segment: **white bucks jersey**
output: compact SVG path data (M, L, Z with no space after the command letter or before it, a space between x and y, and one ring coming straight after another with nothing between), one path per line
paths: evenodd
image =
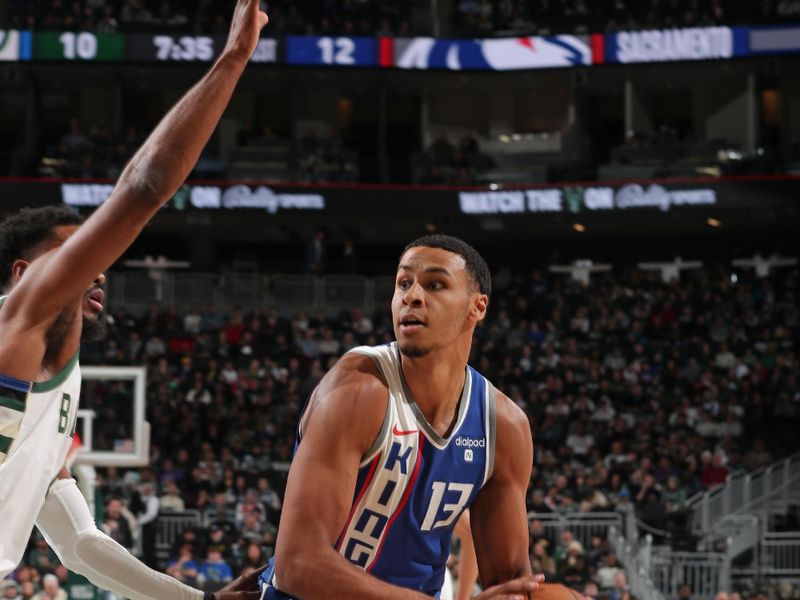
M0 580L16 567L23 554L36 519L49 487L63 466L71 445L76 423L81 380L77 354L54 378L44 382L24 381L0 374L0 529Z

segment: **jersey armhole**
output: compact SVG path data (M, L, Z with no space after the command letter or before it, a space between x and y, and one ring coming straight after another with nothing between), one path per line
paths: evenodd
M385 439L389 432L392 420L392 407L391 394L387 378L383 370L379 357L371 354L362 353L362 355L368 356L372 361L387 388L387 405L382 426L374 442L365 454L359 466L363 467L371 462L380 451L384 445Z
M485 404L485 427L487 439L487 449L485 471L483 485L486 485L493 473L495 457L496 433L496 410L495 387L486 379Z

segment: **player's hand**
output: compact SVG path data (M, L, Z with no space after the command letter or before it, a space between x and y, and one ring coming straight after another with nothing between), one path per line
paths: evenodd
M544 580L544 575L529 575L500 584L487 589L477 596L472 600L487 600L491 599L510 600L529 600L531 592L535 591Z
M257 46L261 31L268 21L268 15L259 9L260 4L259 0L238 0L234 11L228 39L223 54L247 61L253 54Z
M258 579L265 567L262 567L248 574L241 576L227 585L219 591L214 593L216 600L257 600L261 597L261 592L258 587Z

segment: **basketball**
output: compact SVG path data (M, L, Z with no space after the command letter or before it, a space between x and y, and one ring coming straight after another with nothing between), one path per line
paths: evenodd
M543 583L530 595L533 600L584 600L584 596L578 592L561 584Z

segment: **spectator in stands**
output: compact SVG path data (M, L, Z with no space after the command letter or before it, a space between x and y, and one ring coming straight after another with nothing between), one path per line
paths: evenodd
M574 541L576 541L571 531L565 529L560 536L560 542L553 552L553 558L558 568L560 568L566 561L569 551L570 545Z
M342 257L343 273L349 275L357 275L359 272L359 257L353 241L351 238L345 238L343 245Z
M105 510L105 514L101 528L109 537L130 551L133 546L133 538L129 521L127 517L123 514L124 505L119 498L111 497L106 503Z
M679 586L678 591L677 600L692 600L693 594L693 589L688 583L684 583Z
M35 548L30 554L27 564L38 570L41 573L53 573L56 567L59 563L58 558L41 535L35 532L36 537Z
M186 393L185 400L188 404L205 405L211 404L212 396L203 377L203 373L197 372L195 375L195 380L192 388Z
M17 583L17 582L12 579L4 579L0 584L0 589L2 589L2 600L22 600L23 597L20 592L20 588Z
M319 275L325 271L327 250L326 237L324 230L318 228L313 238L307 245L306 250L306 257L305 268L307 273Z
M60 586L59 578L53 574L47 574L42 579L42 591L37 595L32 598L40 600L45 596L51 600L68 600L68 596L65 590L63 590Z
M239 570L241 572L251 569L255 570L263 566L267 562L267 558L264 553L261 546L253 541L247 544L244 555L244 558L241 563Z
M629 600L630 596L626 574L622 571L618 571L614 577L614 584L609 594L609 600Z
M687 492L685 488L681 486L678 476L672 474L667 480L666 488L663 490L662 496L667 512L673 512L679 509L687 499Z
M266 509L259 499L256 489L248 488L242 501L238 502L236 506L235 518L237 525L241 526L248 515L255 515L259 521L264 521L266 517Z
M550 556L548 552L548 541L544 538L539 538L532 546L532 550L530 556L531 566L534 573L540 573L545 575L549 579L556 574L556 565L554 560Z
M619 565L616 554L612 552L608 552L604 557L602 565L598 568L595 579L601 591L610 591L615 585L617 575L623 572Z
M261 503L270 511L275 515L280 512L282 505L281 499L278 493L272 488L268 478L266 477L259 477L257 483L257 489ZM278 519L272 519L275 523Z
M594 570L599 567L603 561L603 554L608 551L608 545L599 534L591 535L589 547L585 549L585 557L587 565Z
M262 538L265 530L265 526L258 509L246 515L243 520L240 529L241 535L244 539L251 540L258 540Z
M709 461L706 462L701 475L701 482L707 489L725 483L729 472L723 463L723 455L719 452L715 452Z
M177 557L168 561L166 571L169 575L188 585L193 586L197 585L198 577L198 566L193 557L193 547L189 544L183 544L180 549Z
M185 502L181 495L180 489L172 478L166 480L165 486L165 493L160 497L159 504L160 511L167 512L183 512L185 509Z
M583 547L579 541L574 540L568 544L567 555L563 563L558 565L558 571L564 584L573 589L580 589L590 577L584 556Z
M35 585L32 581L27 581L19 585L20 591L20 597L24 600L30 600L36 595L37 589Z
M232 563L234 559L235 553L231 540L232 535L237 530L226 531L225 527L218 523L213 523L208 529L208 535L206 548L213 547L219 550L222 557L226 562Z
M144 480L138 489L141 496L142 505L142 509L137 518L137 524L141 528L142 550L142 561L152 568L155 568L157 564L156 553L156 546L157 522L160 506L159 498L156 493L156 487L152 481Z
M233 580L233 572L230 566L222 557L222 548L211 545L208 549L207 557L198 570L198 583L206 590L215 591L223 587L228 583Z
M552 512L550 507L546 502L545 504L544 493L539 489L530 490L528 506L529 510L536 513L543 513Z
M597 599L600 593L597 584L593 581L587 581L584 586L582 592L585 597L593 600Z
M38 589L41 581L41 577L38 571L28 566L22 565L16 571L14 575L17 583L20 587L24 596L26 592L25 589L30 586L32 586L33 594Z
M588 432L587 425L583 423L579 423L575 431L567 437L566 443L572 450L573 454L579 457L584 457L589 454L589 452L594 444L594 436Z

